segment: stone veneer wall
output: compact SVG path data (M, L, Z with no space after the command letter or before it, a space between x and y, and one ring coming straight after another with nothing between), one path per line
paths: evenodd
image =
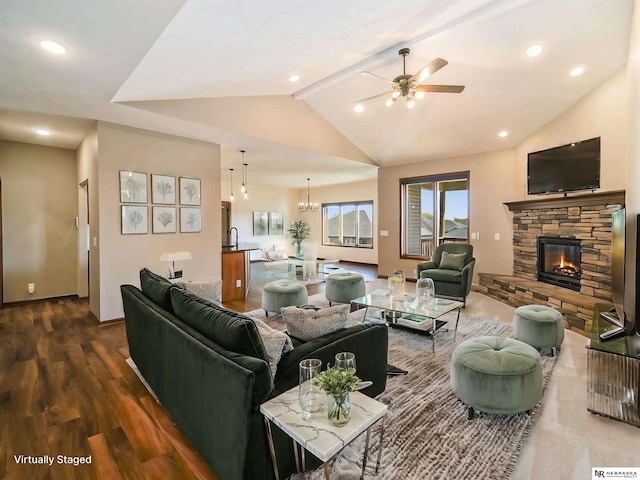
M611 301L611 238L611 214L623 206L619 203L603 203L598 205L566 206L561 205L561 198L557 207L531 208L523 208L513 212L513 220L514 276L537 281L537 238L541 236L558 237L570 236L581 239L581 294Z

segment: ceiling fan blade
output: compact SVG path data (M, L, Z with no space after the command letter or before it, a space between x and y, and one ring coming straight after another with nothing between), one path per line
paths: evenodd
M392 84L393 82L378 75L365 71L363 71L359 73L361 76L369 78L381 80L389 84Z
M415 87L415 92L436 93L461 93L465 88L465 86L459 85L419 85Z
M353 102L353 104L357 104L360 103L390 94L394 92L393 91L390 91L386 92L369 97Z
M448 63L447 61L441 58L437 58L429 63L410 78L410 81L414 81L420 83L432 75L437 71L447 65Z

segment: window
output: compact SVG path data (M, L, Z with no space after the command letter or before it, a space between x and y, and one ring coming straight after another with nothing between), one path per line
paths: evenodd
M355 202L328 204L323 204L323 245L328 245L348 247L354 247L373 248L373 201L366 202Z
M402 202L402 230L403 234L401 256L406 257L416 257L427 258L431 256L436 246L446 242L457 242L468 243L469 203L468 172L452 174L406 179L400 179Z

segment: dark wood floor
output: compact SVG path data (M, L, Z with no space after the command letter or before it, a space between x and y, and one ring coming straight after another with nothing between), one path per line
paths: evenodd
M14 480L127 479L210 479L216 478L162 408L156 403L125 361L129 357L124 321L98 326L89 314L89 300L66 298L6 307L0 310L0 479ZM245 302L230 302L228 307L238 311L248 311L261 307L261 285L272 279L264 275L264 266L257 263L252 265L254 273L250 292ZM27 457L52 457L53 466L19 462L15 459L21 455ZM91 463L76 466L58 463L59 456L80 458L91 456ZM349 270L362 272L366 279L376 278L377 268L364 265L350 265ZM324 283L308 287L310 295L324 290Z

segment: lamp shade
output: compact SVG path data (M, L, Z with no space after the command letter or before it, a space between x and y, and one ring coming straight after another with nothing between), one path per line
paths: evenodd
M186 260L190 260L192 257L190 252L172 252L168 253L164 253L160 255L159 260L162 261L170 262Z

